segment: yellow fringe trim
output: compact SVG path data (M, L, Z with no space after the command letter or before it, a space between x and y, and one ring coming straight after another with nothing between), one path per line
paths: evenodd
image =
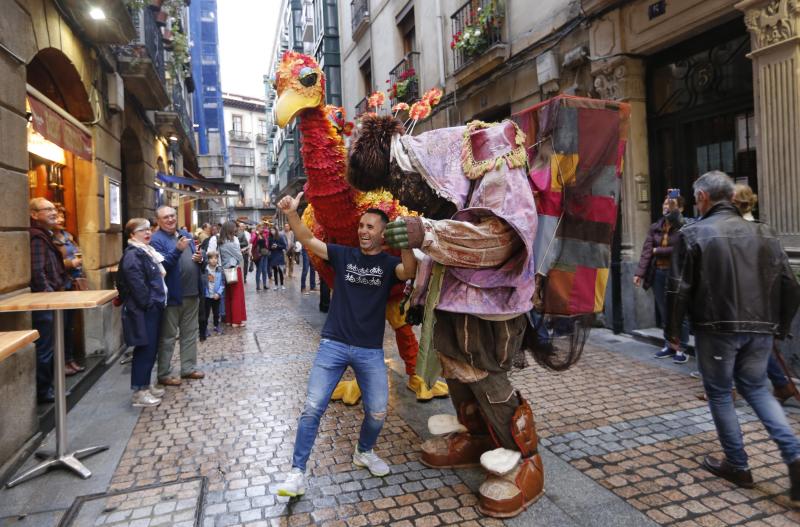
M471 180L479 179L487 172L498 169L504 161L509 168L516 168L525 167L528 161L525 146L525 135L515 123L511 122L516 131L515 136L515 141L516 147L504 155L478 162L474 159L470 138L470 134L480 129L489 128L500 123L488 123L476 120L467 124L467 128L464 133L461 156L462 164L462 168L466 177Z

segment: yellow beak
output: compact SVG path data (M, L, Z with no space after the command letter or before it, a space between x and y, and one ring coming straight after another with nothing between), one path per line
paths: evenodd
M313 97L307 97L300 94L293 90L288 90L279 96L275 107L276 119L276 123L281 129L294 119L297 113L305 109L315 107L321 105L321 93Z

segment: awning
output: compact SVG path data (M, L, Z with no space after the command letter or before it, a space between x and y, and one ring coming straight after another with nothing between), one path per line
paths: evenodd
M220 194L210 194L206 192L199 192L180 189L169 187L158 187L158 190L170 193L186 196L190 196L202 199L225 199L226 197L230 197L230 195Z
M81 158L91 161L92 157L92 137L51 109L44 103L29 94L28 100L32 116L31 118L33 129L49 141L72 153Z
M214 190L224 192L228 191L239 194L240 190L240 186L235 183L229 183L216 181L205 179L195 179L171 175L159 172L157 172L157 178L164 183L172 183L191 186L200 187L210 190Z

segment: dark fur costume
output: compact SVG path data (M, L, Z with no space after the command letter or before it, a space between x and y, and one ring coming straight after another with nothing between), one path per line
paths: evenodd
M396 118L371 114L362 117L360 131L357 138L353 143L349 156L347 179L352 186L363 191L367 191L385 188L402 204L412 210L425 212L425 216L431 219L449 219L457 210L454 204L439 196L435 192L424 180L421 174L404 172L395 161L390 161L392 135L396 133L403 134L403 126Z

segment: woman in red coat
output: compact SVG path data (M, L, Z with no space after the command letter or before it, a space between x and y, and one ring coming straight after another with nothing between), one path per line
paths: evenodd
M229 221L223 225L220 235L219 246L220 262L224 270L235 269L236 277L235 281L228 280L225 295L225 306L226 322L235 327L243 327L246 320L245 298L242 268L243 258L239 241L236 235L237 229L235 222Z

